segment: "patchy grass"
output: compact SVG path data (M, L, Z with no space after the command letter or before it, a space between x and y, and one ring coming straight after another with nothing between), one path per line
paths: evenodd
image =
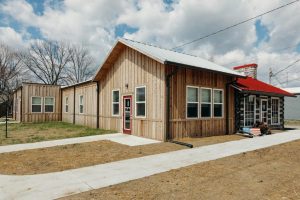
M4 145L24 143L29 143L42 141L59 139L77 137L81 137L94 135L98 135L110 133L115 133L116 131L105 130L101 129L96 129L78 125L75 125L63 122L45 122L43 123L28 123L8 124L8 138L5 138L5 125L3 124L0 125L0 145Z
M300 140L296 141L236 155L216 160L190 166L123 183L70 196L61 199L67 200L102 199L120 199L124 200L135 199L203 199L208 200L225 199L236 200L245 199L249 200L264 199L274 199L278 200L293 199L300 199Z
M288 126L300 126L300 120L285 120L285 125Z
M160 143L137 146L129 146L109 141L101 141L66 145L54 147L29 150L0 154L0 174L15 175L22 175L37 174L61 171L65 170L78 168L100 164L127 159L140 157L150 155L183 149L187 147L171 143Z

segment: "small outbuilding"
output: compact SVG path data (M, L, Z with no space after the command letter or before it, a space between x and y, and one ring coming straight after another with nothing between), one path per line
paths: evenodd
M56 121L61 121L61 93L60 86L51 85L35 83L23 83L13 94L13 119L17 121L24 122L35 122Z
M237 129L240 130L245 127L252 127L257 121L267 123L269 127L277 129L284 129L284 97L293 97L294 95L286 91L256 79L258 78L256 77L257 71L257 64L249 64L235 67L233 69L245 74L248 77L244 78L238 78L236 82L232 85L236 90L236 105L235 103L236 120L235 120Z

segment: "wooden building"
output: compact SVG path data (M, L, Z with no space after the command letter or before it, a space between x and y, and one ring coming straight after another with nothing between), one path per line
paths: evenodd
M238 68L239 72L223 67L201 58L126 39L119 39L115 44L96 73L92 80L66 87L52 86L37 84L25 84L14 93L14 116L16 120L25 122L59 120L71 123L97 128L115 130L122 133L165 141L185 137L202 137L218 135L232 134L242 127L253 125L254 121L259 119L269 122L275 127L283 127L283 97L290 94L284 91L269 92L250 89L253 83L248 84L250 79L265 85L254 78L248 77L251 73L256 75L256 65L250 69ZM54 107L49 107L50 101ZM269 89L275 87L268 85Z
M62 87L61 92L62 90L62 121L86 126L94 128L97 128L97 89L97 83L91 81L88 81L66 87Z
M25 122L35 122L56 121L61 121L61 99L60 86L56 86L43 84L33 83L23 83L21 87L16 90L13 95L14 98L13 103L13 117L16 121Z
M241 72L246 72L247 78L238 78L236 82L232 85L236 90L236 106L235 110L236 114L236 128L240 130L245 127L252 127L257 122L262 122L267 123L269 127L277 129L284 129L284 97L293 97L294 95L286 91L261 81L257 80L256 76L257 72L257 64L246 64L248 65L238 66L233 68Z
M184 137L198 137L229 134L235 133L234 90L228 86L238 77L244 77L241 74L198 57L188 55L129 40L119 39L95 75L94 79L99 85L99 128L118 130L123 133L161 140L167 140Z

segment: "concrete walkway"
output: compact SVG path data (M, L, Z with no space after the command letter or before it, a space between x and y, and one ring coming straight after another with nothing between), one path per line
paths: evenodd
M17 151L33 149L52 147L57 146L64 145L81 143L98 141L103 140L108 140L122 144L130 146L146 145L147 144L159 143L160 141L130 135L119 133L115 133L117 134L106 134L93 136L89 136L73 138L64 139L47 141L33 143L19 144L12 145L0 146L0 153L4 153Z
M0 175L0 199L52 199L104 187L145 177L175 169L180 168L199 163L229 156L245 152L272 146L300 139L300 130L294 130L267 136L240 140L217 144L191 149L186 149L177 151L154 155L131 159L104 164L77 169L60 172L38 175L14 176Z

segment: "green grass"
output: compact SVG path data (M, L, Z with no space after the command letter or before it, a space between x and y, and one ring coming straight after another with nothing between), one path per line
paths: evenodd
M8 124L8 138L5 138L5 125L3 124L0 125L0 145L16 144L21 143L29 143L42 141L59 139L77 137L81 137L88 136L105 134L110 133L114 133L117 131L99 129L91 128L79 125L74 125L69 123L63 122L45 122L41 123L30 123Z

